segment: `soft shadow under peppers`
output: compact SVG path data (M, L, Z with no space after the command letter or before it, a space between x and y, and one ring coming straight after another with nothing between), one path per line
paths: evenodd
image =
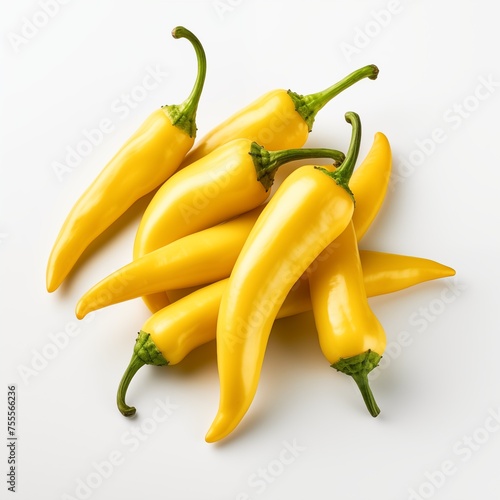
M145 364L159 366L177 364L196 348L215 339L217 318L222 295L227 285L227 278L195 291L153 314L143 325L135 342L133 355L120 383L117 393L117 405L123 416L133 416L137 410L126 403L126 394L130 383L136 372ZM360 254L366 289L369 297L395 292L427 281L451 276L456 273L453 269L428 259L385 253L360 250ZM307 274L291 290L275 318L283 318L308 311L312 308Z

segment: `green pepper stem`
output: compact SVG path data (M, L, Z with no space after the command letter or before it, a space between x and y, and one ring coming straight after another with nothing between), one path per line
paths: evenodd
M373 394L369 385L367 374L357 374L352 376L360 390L363 399L368 410L372 417L376 417L380 414L380 410L376 402Z
M316 115L330 100L352 85L365 78L368 78L373 80L377 78L379 71L376 65L367 65L353 72L338 82L326 89L322 91L304 96L293 92L289 90L288 94L295 104L296 111L300 114L308 126L310 132L311 132Z
M117 394L117 404L118 408L123 415L128 417L133 416L136 412L135 407L128 406L125 402L126 393L129 385L132 379L137 372L143 365L148 364L158 366L168 365L168 361L165 359L152 340L149 333L140 330L134 346L134 352L127 368L120 382Z
M368 373L377 366L381 358L381 356L373 351L369 350L358 355L347 358L342 358L330 366L343 373L352 376L356 383L360 391L366 406L371 415L376 418L380 411L369 385L368 378Z
M172 30L172 36L177 39L181 38L185 38L191 42L195 50L198 64L198 73L191 93L183 103L179 105L169 105L164 107L173 124L185 132L191 137L195 137L197 129L196 124L196 115L199 102L202 93L206 75L206 56L202 45L196 36L190 31L182 26L178 26Z
M360 119L358 114L354 112L346 112L345 117L346 121L352 125L352 129L351 140L345 160L338 169L332 172L320 167L316 167L334 180L338 185L342 187L350 194L354 202L354 197L352 192L349 187L349 182L355 167L359 153L360 147L362 129Z
M139 369L146 364L134 353L126 370L120 382L119 387L117 393L117 405L119 410L123 415L128 417L133 416L136 412L136 408L132 406L128 406L125 402L125 398L127 390L131 380Z
M270 151L267 150L258 144L253 142L249 153L252 157L256 170L258 179L264 186L268 190L272 186L276 170L282 165L289 162L298 160L314 158L327 158L333 160L333 163L337 165L342 163L345 159L345 155L341 152L336 150L324 148L304 148Z

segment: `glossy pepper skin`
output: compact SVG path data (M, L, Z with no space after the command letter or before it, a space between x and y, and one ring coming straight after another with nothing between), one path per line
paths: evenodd
M343 162L344 154L335 150L320 148L282 150L270 152L249 139L235 139L178 172L163 184L152 199L145 212L138 229L134 245L134 259L139 258L177 239L217 224L255 208L261 204L268 198L276 170L283 164L291 161L308 158L329 158L337 162ZM166 301L165 293L157 297L143 297L152 310L158 307L158 301Z
M121 380L117 394L117 404L121 413L126 416L135 415L136 409L127 405L125 401L126 393L133 376L145 364L160 366L165 365L175 365L181 361L194 349L215 339L218 314L222 295L228 283L227 278L195 291L152 315L142 326L135 344L131 361ZM455 273L453 269L430 260L379 252L361 251L361 260L369 297L394 292L429 280L451 276ZM277 314L277 318L282 318L312 310L308 282L305 278L292 288Z
M79 319L94 310L127 300L164 291L201 285L220 280L228 277L249 234L265 205L261 206L222 224L186 236L132 261L102 280L82 296L77 305L76 314ZM377 132L369 152L359 166L355 170L349 182L349 186L356 198L356 208L353 215L353 222L358 240L363 236L379 210L387 188L391 170L391 148L387 138L382 132ZM159 302L148 302L153 313L162 308ZM158 294L165 306L169 303L163 294Z
M229 142L241 138L254 142L272 151L300 148L304 145L312 128L316 114L334 97L363 78L376 79L380 70L374 65L368 65L355 71L327 89L316 93L304 96L291 91L277 90L269 92L229 118L202 138L182 163L181 169L205 157ZM134 250L134 259L150 252L146 248L156 249L167 243L158 244L156 232L139 229ZM166 293L157 293L143 297L145 304L153 312L166 306L170 302ZM198 194L198 199L184 207L184 218L189 219L209 200L214 199L208 191L206 196ZM216 185L212 192L218 190Z
M90 312L117 303L150 294L170 290L186 288L211 283L228 277L246 239L264 206L262 205L229 221L186 236L132 261L102 280L82 296L76 307L76 316L81 319Z
M359 387L366 405L372 416L377 416L380 411L376 403L368 383L368 373L377 366L386 344L386 337L383 327L371 309L367 299L358 242L363 236L379 211L385 197L389 181L392 164L392 157L390 147L386 137L380 133L376 133L371 150L357 171L361 174L357 179L352 178L350 184L361 203L357 203L351 222L340 236L323 251L323 259L318 258L310 278L310 286L315 320L321 348L325 357L333 367L353 377ZM364 182L357 182L361 177Z
M309 276L310 293L316 327L322 352L332 367L353 377L359 388L370 414L375 417L380 413L368 383L368 373L377 366L386 346L386 337L383 327L370 307L364 285L363 271L357 245L356 235L352 222L347 227L331 246L327 248L328 253L326 258L317 260L317 267Z
M304 96L288 90L279 89L268 92L232 116L201 138L183 162L184 166L196 161L222 145L236 138L246 138L257 143L270 150L301 148L306 142L309 134L312 130L315 116L327 103L341 92L364 78L377 79L378 69L375 65L369 65L358 69L327 89L316 93Z
M207 442L217 441L225 437L236 427L247 411L255 395L268 339L274 320L289 291L318 255L344 230L351 220L354 208L354 200L347 184L352 174L359 151L361 135L361 125L357 114L348 112L345 119L352 124L352 138L346 158L341 167L333 172L321 167L311 165L298 168L286 178L259 217L246 242L235 264L221 302L217 326L217 361L220 385L220 398L218 412L205 438Z
M196 132L195 116L206 74L206 60L203 48L196 36L183 27L177 27L172 32L173 38L187 38L195 49L198 61L198 75L192 92L182 104L165 106L153 112L110 161L74 205L62 226L50 255L46 273L47 291L52 292L59 287L89 244L115 221L137 200L155 189L174 173L194 143Z
M392 154L390 144L386 136L382 132L377 132L374 136L373 142L371 148L362 162L355 170L349 182L349 187L355 195L356 201L356 205L352 219L358 242L360 241L372 223L379 211L383 203L388 187L392 169Z
M382 252L363 250L359 250L363 272L365 290L368 297L390 293L402 290L423 282L455 275L455 270L451 268L438 263L432 260L413 256L390 254Z

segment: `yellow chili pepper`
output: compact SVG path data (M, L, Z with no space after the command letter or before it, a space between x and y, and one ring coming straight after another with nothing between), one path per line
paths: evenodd
M364 250L359 250L363 274L365 291L368 297L390 293L410 287L422 282L455 275L455 271L451 268L439 264L432 260L410 256L384 253L380 252ZM381 286L382 282L384 285L383 289Z
M228 277L248 235L264 207L263 205L227 222L186 236L132 261L102 280L82 296L76 307L76 315L80 319L90 312L110 305L142 296L154 294L155 301L148 300L151 311L155 312L168 304L165 294L159 292L202 285ZM390 145L385 135L379 132L375 134L372 147L360 165L354 172L349 182L349 186L356 198L356 208L353 215L353 222L358 239L361 239L378 212L387 188L391 169L391 152Z
M361 164L354 172L349 182L349 187L355 195L356 201L356 207L354 211L352 219L358 241L360 241L372 223L379 211L385 197L391 173L392 165L392 156L390 144L386 136L382 132L377 132L374 137L373 143L368 153Z
M229 221L186 236L132 261L99 282L81 297L76 307L76 316L81 319L90 312L114 304L142 296L168 290L181 289L211 283L228 277L243 245L264 206L262 205Z
M135 344L132 358L121 380L117 394L117 402L120 412L127 417L133 415L136 410L125 403L126 392L135 373L146 364L159 366L177 364L194 349L210 341L215 340L217 319L222 295L228 284L227 278L189 294L152 315L142 326ZM363 273L369 297L397 291L430 280L451 276L455 273L453 269L427 259L378 252L360 251ZM312 310L307 278L292 288L277 315L278 319Z
M344 230L351 220L354 208L354 200L348 186L359 151L361 135L361 125L357 113L348 112L345 119L352 124L353 131L348 153L342 166L333 172L322 167L308 166L300 167L286 178L259 217L246 242L235 264L221 302L217 326L217 360L220 384L220 399L218 412L206 436L208 443L220 440L235 428L250 406L256 391L268 339L274 320L290 289L319 254Z
M379 71L375 65L368 65L353 72L337 83L322 91L304 96L294 92L280 89L269 92L229 118L201 139L182 163L181 168L205 157L227 143L239 138L245 138L258 144L271 151L299 148L304 145L311 130L317 113L334 97L363 78L376 79ZM205 193L197 193L197 198L183 207L183 217L188 220L216 196L218 184L212 183ZM143 233L139 232L134 251L134 259L152 250L146 250L147 246L154 249L167 244L163 242L159 246L155 232L144 231ZM155 311L167 305L169 301L166 293L157 293L142 297L150 311ZM221 179L225 179L223 172Z
M324 250L322 259L318 258L310 277L310 286L316 325L322 351L333 367L352 376L358 385L368 409L373 416L377 416L380 412L369 386L367 375L378 363L386 345L385 331L368 304L358 246L358 242L365 233L382 205L388 185L392 161L389 143L383 134L377 133L370 151L361 166L357 171L360 175L351 177L350 187L356 194L358 201L351 222L341 235ZM363 173L371 171L380 175L370 175L370 182L366 182Z
M369 386L367 375L377 364L385 348L385 334L381 324L371 310L367 300L357 242L362 238L381 207L387 190L392 161L390 146L385 135L377 133L370 151L360 168L356 170L350 181L350 187L356 194L357 203L351 223L341 235L323 251L324 259L317 259L310 281L311 293L314 298L314 312L322 351L332 366L354 377L370 412L374 417L380 412ZM364 176L365 172L373 172L368 183ZM365 344L365 350L359 350Z
M203 48L197 37L184 27L176 27L172 32L173 38L187 38L195 49L198 62L198 74L192 92L182 104L165 106L153 112L111 160L75 204L63 224L50 255L46 275L48 292L56 290L69 273L83 252L91 242L115 221L136 201L159 186L177 169L194 142L196 133L196 113L206 74L206 60Z
M270 150L299 148L304 145L313 127L314 120L318 112L333 98L346 89L364 78L376 79L379 71L375 65L369 65L356 70L337 83L322 91L304 96L288 90L278 89L265 94L226 120L203 137L186 157L183 166L198 160L222 145L236 138L246 138L257 143Z
M309 275L310 292L316 326L321 349L331 366L342 372L352 376L359 388L370 414L375 417L380 413L368 383L368 373L377 366L386 346L386 336L383 328L376 316L370 308L364 286L363 272L359 255L354 227L351 222L335 242L324 251L329 253L325 259L317 259L315 271Z
M172 176L157 192L146 209L138 229L134 246L134 258L136 259L182 237L212 226L257 207L268 198L276 170L283 164L291 161L308 158L330 158L337 162L343 161L344 157L343 153L330 149L318 148L281 150L270 152L256 143L246 139L235 139L219 148Z
M366 295L372 297L396 292L425 282L456 275L454 269L432 260L418 257L366 250L358 250L361 264ZM309 277L311 273L306 272L296 284L280 309L280 317L290 316L302 312L312 310ZM295 292L298 287L303 288L301 292ZM313 272L317 271L316 267Z

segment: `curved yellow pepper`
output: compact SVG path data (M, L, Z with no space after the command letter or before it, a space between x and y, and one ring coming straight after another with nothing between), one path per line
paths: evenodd
M282 150L270 152L256 143L246 139L235 139L210 153L177 173L164 183L152 199L143 216L137 232L134 247L134 259L139 258L177 239L209 227L255 208L268 198L276 170L283 164L295 160L309 158L330 158L337 162L343 161L345 155L335 150L320 148ZM157 299L153 298L154 304L151 308L158 307ZM145 296L145 300L148 304L150 299Z
M115 221L136 201L162 184L179 166L187 153L193 145L196 133L195 117L206 74L206 62L204 50L199 41L190 31L182 27L176 27L172 33L175 38L187 38L195 49L198 61L198 74L193 90L184 103L176 105L165 106L151 114L100 173L75 204L66 219L57 237L49 258L46 274L46 285L49 292L56 290L66 277L89 244Z
M389 254L382 252L364 250L360 249L359 251L363 273L364 285L366 293L368 297L396 292L422 282L455 275L455 271L451 268L437 263L433 260L410 256L394 254ZM383 282L384 288L380 287Z
M372 223L379 211L385 198L390 178L392 167L392 156L390 144L386 136L382 132L377 132L374 136L372 145L368 153L360 165L354 172L349 182L350 189L355 194L356 204L352 219L358 241L360 241Z
M76 316L81 319L90 312L107 306L138 297L168 290L181 289L211 283L228 277L243 245L264 206L264 204L250 211L226 222L186 236L132 261L99 282L82 296L76 305Z
M391 171L392 159L389 143L383 134L376 133L373 145L362 166L367 171L380 172L371 177L371 183L358 181L353 175L350 186L363 202L356 205L352 221L338 238L328 246L315 262L314 270L309 277L314 316L321 349L331 366L353 377L359 387L366 405L372 416L377 416L380 412L368 383L368 373L376 367L385 349L386 339L384 329L368 303L358 246L358 242L371 224L384 200ZM368 189L377 195L369 197ZM371 203L363 203L368 198Z
M330 100L346 89L364 78L377 79L378 69L374 64L358 69L327 89L316 93L304 96L288 90L278 89L265 94L227 119L203 137L186 157L183 166L187 165L205 156L220 146L237 138L246 138L257 143L270 150L300 148L306 143L309 133L312 129L315 116Z
M130 363L120 383L117 395L117 404L122 414L129 417L135 413L135 408L128 406L125 402L126 391L134 375L144 364L161 365L174 365L180 362L194 349L210 341L215 340L217 319L222 295L227 286L227 278L197 290L173 303L152 315L143 325L138 336ZM453 269L427 259L378 252L360 251L362 265L367 292L370 297L393 292L430 280L451 276L455 273ZM307 274L292 288L277 315L278 319L312 310Z
M247 411L256 392L268 338L276 316L288 293L295 283L319 254L344 230L351 220L354 208L354 200L347 184L352 174L359 151L361 135L361 125L357 114L348 112L345 119L351 123L353 132L348 152L342 166L333 172L311 165L298 168L286 178L259 217L246 242L236 262L221 301L217 326L217 361L220 384L220 399L218 412L205 438L208 443L222 439L236 427Z
M230 117L202 138L195 146L182 163L181 168L203 158L234 139L244 138L257 143L271 151L299 148L304 145L311 130L317 113L334 97L363 78L376 79L379 71L375 65L369 65L358 69L325 90L304 96L294 92L280 89L269 92ZM144 255L147 247L157 248L167 243L157 244L155 233L140 234L134 253L134 258ZM170 302L166 293L157 293L142 297L148 308L153 312L167 305ZM210 193L197 193L198 199L184 207L184 216L188 219L199 210L199 207L213 198ZM212 187L217 191L217 186L212 183Z
M324 258L317 258L315 269L309 276L310 293L316 327L322 352L333 368L352 376L357 383L367 407L372 416L377 416L380 412L369 386L367 375L378 363L386 345L386 337L383 327L369 306L364 285L363 272L353 225L351 222L333 244L326 248Z
M228 277L248 235L264 207L262 205L253 210L226 222L186 236L132 261L102 280L83 295L77 304L76 315L80 319L90 312L104 307L141 296L155 294L168 305L165 297L157 292L202 285ZM387 188L391 167L391 151L389 143L385 135L378 132L366 157L354 172L349 182L349 186L356 198L356 208L353 215L353 225L360 240L378 212ZM153 313L162 308L158 302L147 301Z

